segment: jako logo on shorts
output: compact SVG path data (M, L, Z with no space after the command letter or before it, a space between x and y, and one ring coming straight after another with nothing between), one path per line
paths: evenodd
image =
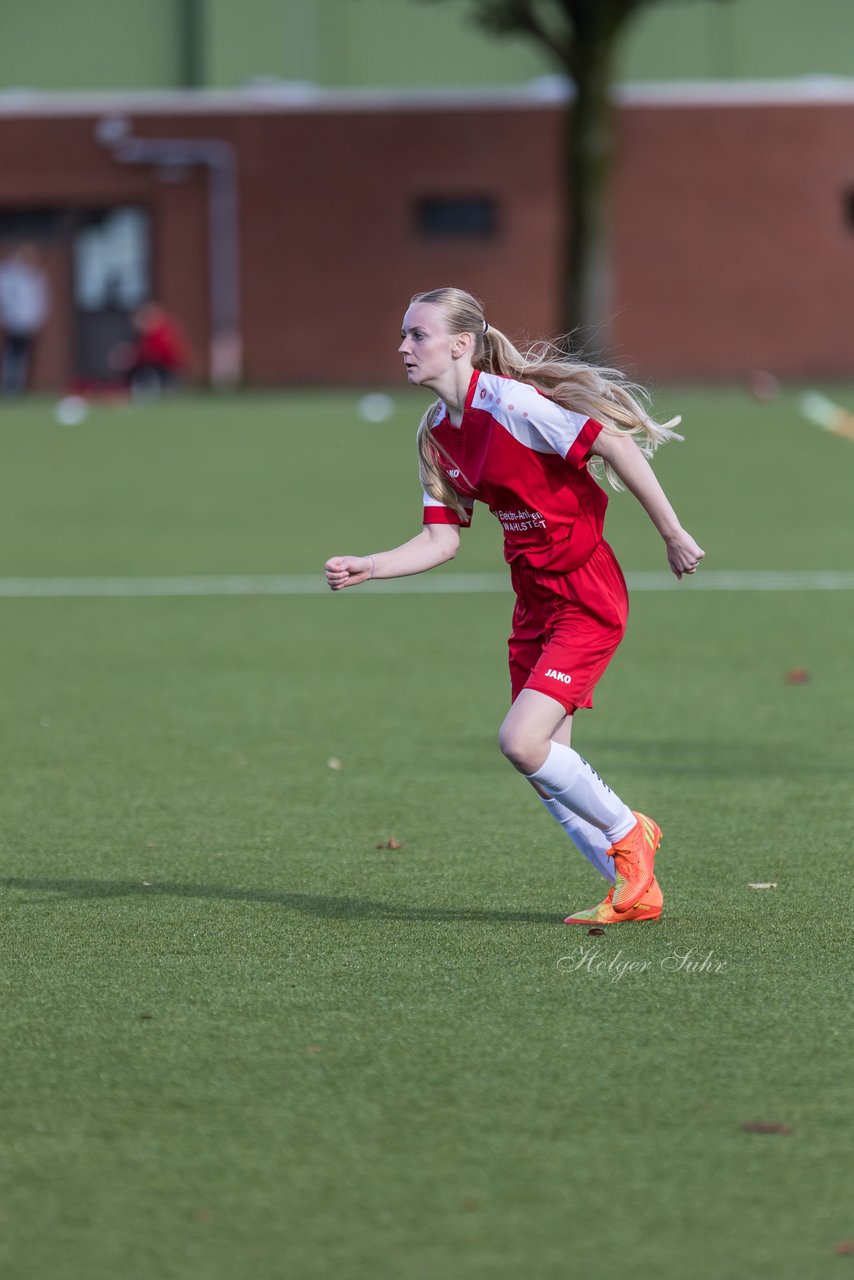
M546 677L551 677L567 684L571 683L572 679L570 675L558 671L550 667L545 673Z

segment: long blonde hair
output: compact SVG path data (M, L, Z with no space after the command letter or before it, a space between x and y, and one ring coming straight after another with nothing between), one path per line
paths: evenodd
M680 422L679 416L658 424L647 411L648 392L629 381L619 370L586 364L570 356L553 342L538 341L519 351L505 334L489 324L484 333L485 319L482 302L462 289L446 287L416 294L409 305L422 302L440 307L449 334L471 333L474 340L472 362L475 369L525 382L564 408L593 418L608 430L633 436L647 458L664 442L683 439L674 431ZM420 479L428 494L468 519L460 499L441 468L439 459L445 454L432 434L444 406L437 400L425 412L417 432ZM588 464L594 474L602 470L615 490L624 487L610 466L599 459Z

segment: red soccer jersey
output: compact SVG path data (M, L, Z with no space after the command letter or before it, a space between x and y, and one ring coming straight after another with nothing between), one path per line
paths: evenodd
M186 364L186 352L183 337L176 323L165 317L145 329L140 337L135 355L137 365L151 365L177 372L183 369Z
M453 427L446 413L432 431L440 450L440 464L453 488L459 493L470 514L475 499L484 502L503 525L505 560L554 574L568 572L584 564L602 539L607 496L585 467L602 425L584 415L565 410L527 384L494 374L473 371L460 428ZM445 505L424 494L424 523L470 524Z

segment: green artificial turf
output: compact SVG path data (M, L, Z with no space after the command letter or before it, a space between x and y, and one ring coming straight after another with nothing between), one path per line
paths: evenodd
M575 744L629 802L657 816L665 833L658 867L668 906L662 924L622 926L599 936L562 925L563 915L600 897L599 883L496 750L506 702L505 647L510 595L338 595L172 599L3 599L0 1107L0 1274L6 1280L447 1280L600 1276L610 1280L810 1280L848 1271L838 1246L854 1237L850 1169L852 741L852 591L704 592L689 584L675 592L635 594L628 637L597 693L596 711L578 716ZM58 426L46 401L1 410L0 576L317 573L328 554L377 550L415 533L421 511L411 443L418 397L402 397L390 423L362 424L352 395L316 393L97 409L78 427ZM732 391L666 391L661 411L684 411L687 444L663 452L658 470L713 569L851 569L854 447L801 421L794 390L767 406ZM629 496L613 497L608 532L627 570L665 568L660 542ZM499 533L482 509L450 573L500 569Z

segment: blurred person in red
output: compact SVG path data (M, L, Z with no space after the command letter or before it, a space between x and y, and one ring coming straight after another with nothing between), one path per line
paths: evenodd
M183 331L177 321L158 302L150 301L137 308L132 317L132 324L137 337L118 352L118 358L133 395L158 395L178 384L188 365L188 347Z

